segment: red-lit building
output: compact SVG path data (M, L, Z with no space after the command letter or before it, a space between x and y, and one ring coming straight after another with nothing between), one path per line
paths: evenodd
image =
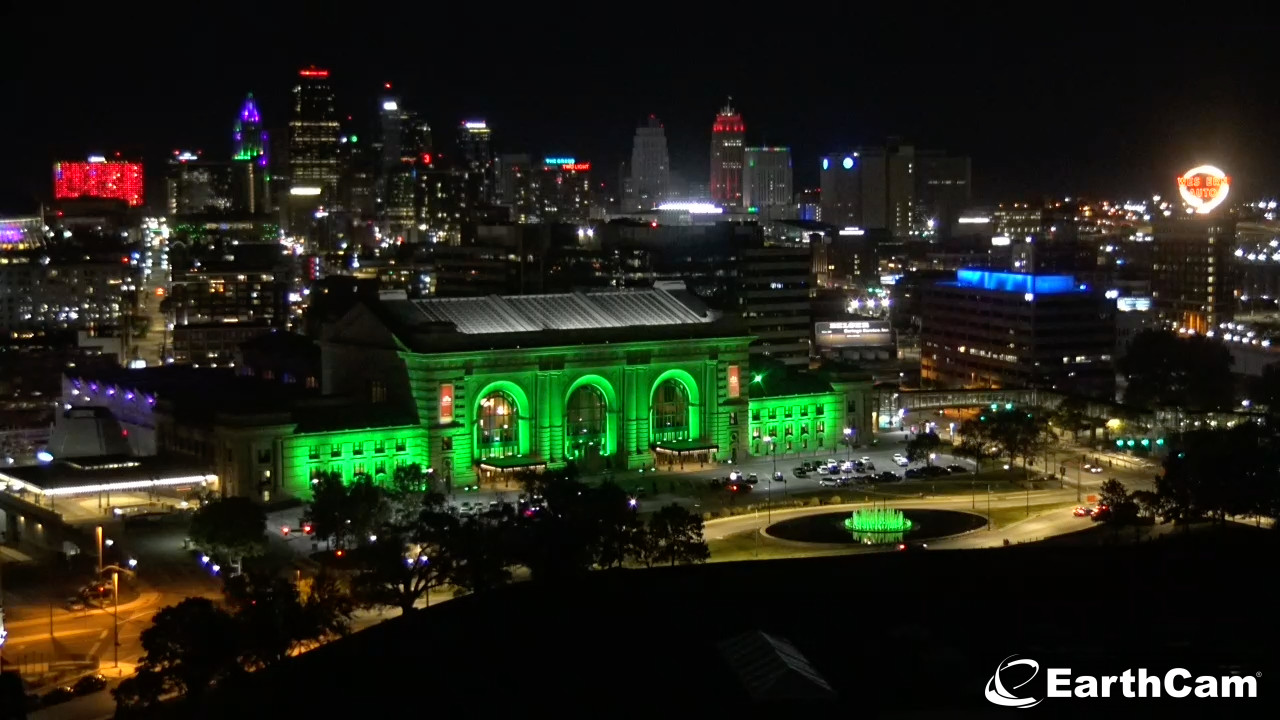
M745 129L742 117L727 103L717 116L713 128L711 152L710 192L712 201L728 207L741 207L743 198L744 137Z
M590 178L591 163L576 162L544 164L536 186L537 219L542 222L585 222L590 216L591 197Z
M87 161L67 161L54 163L54 182L55 198L60 200L86 198L123 200L131 207L142 206L144 197L143 165L137 162L117 161L108 161L100 157L94 157Z

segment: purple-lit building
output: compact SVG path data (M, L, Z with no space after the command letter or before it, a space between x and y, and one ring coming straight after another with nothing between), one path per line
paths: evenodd
M32 249L44 245L43 221L40 217L32 216L30 217L20 217L0 218L0 252Z
M1115 302L1108 302L1102 293L1068 275L1036 275L975 269L957 270L955 279L935 283L924 291L921 339L922 344L921 377L926 386L942 388L1041 388L1108 398L1114 394Z

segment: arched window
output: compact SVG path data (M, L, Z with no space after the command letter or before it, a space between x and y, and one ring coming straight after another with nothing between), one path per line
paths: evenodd
M487 396L481 401L477 420L478 428L477 439L480 458L513 456L519 453L518 419L518 407L514 399L505 392L496 392Z
M568 400L566 411L566 438L571 454L575 457L581 456L588 447L595 446L600 454L604 454L607 429L607 401L600 389L593 385L584 384L573 391Z
M684 384L674 379L668 379L659 386L654 396L651 420L651 437L654 442L685 440L690 438L689 417L690 401L688 391Z

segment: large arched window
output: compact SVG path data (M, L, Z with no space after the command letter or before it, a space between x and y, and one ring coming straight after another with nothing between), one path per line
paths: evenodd
M654 396L651 419L651 436L654 442L666 442L690 439L689 419L690 401L688 391L684 384L674 379L667 379L657 389Z
M519 409L515 400L507 393L499 391L491 394L481 400L477 419L478 429L477 438L480 458L513 456L519 454Z
M606 398L599 388L589 384L584 384L573 391L568 400L566 411L566 439L571 452L576 457L580 457L590 447L594 446L600 454L604 454L608 419Z

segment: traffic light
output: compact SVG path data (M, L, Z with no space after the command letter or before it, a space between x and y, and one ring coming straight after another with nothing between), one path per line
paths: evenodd
M996 411L998 409L998 405L997 403L993 403L989 406L992 411Z
M1136 442L1132 439L1128 439L1126 443L1128 447L1134 447Z
M1141 445L1145 448L1150 446L1150 439L1146 438L1144 438L1140 441Z
M1165 443L1165 439L1163 438L1159 438L1155 441L1157 446L1163 446Z
M1013 408L1013 404L1011 403L1006 403L1005 405L1005 409L1008 410L1012 410Z
M1115 444L1118 448L1122 448L1124 445L1124 440L1122 439L1116 439Z
M985 422L986 420L987 419L985 415L981 415L980 418L980 422Z

